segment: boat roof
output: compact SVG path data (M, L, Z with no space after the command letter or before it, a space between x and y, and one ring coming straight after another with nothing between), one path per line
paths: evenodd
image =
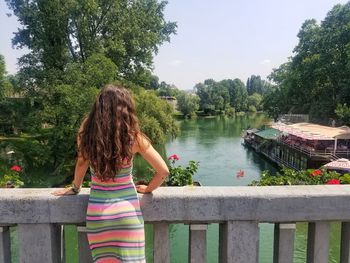
M274 139L280 136L281 132L281 131L278 130L273 128L267 128L269 129L260 130L262 131L255 132L255 136L256 135L265 139Z
M273 123L272 127L282 132L290 134L304 139L311 140L325 140L346 139L350 139L350 128L346 126L338 127L332 127L315 124L302 122L304 123L297 123L288 125L281 123Z

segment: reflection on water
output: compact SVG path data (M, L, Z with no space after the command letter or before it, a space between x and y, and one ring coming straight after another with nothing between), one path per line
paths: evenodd
M191 160L200 161L199 169L195 179L207 186L223 186L246 185L252 181L260 178L260 171L267 169L275 171L275 166L262 159L255 153L246 149L242 145L241 135L244 130L251 127L261 127L269 121L264 114L257 114L252 116L248 115L240 116L232 118L219 117L215 118L192 120L187 120L180 122L181 134L178 138L170 141L166 144L166 150L169 155L176 154L180 157L178 164L185 165ZM245 177L237 178L236 175L239 170L244 170Z

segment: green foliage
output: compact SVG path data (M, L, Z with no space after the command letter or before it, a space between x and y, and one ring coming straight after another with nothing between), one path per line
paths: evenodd
M176 97L180 94L180 90L174 85L167 84L166 82L162 81L159 85L158 83L158 88L157 92L159 96L165 96Z
M73 159L75 150L77 131L83 118L86 114L90 110L95 99L98 91L96 88L77 88L70 85L60 85L56 86L51 86L50 89L49 96L45 96L42 104L43 108L42 112L37 112L36 117L46 127L38 130L47 142L51 155L51 159L53 167L57 168L59 164L63 164L66 159Z
M39 165L52 168L47 173L60 174L70 170L74 160L77 130L82 120L90 109L100 88L107 83L122 83L133 91L137 105L142 129L155 142L164 142L167 135L175 135L178 131L173 119L171 107L152 93L144 92L140 85L155 85L151 73L153 57L161 44L170 39L170 35L175 34L176 24L165 20L164 15L165 1L147 0L129 1L119 0L111 1L81 0L63 1L41 1L37 0L26 2L15 0L6 0L7 4L17 17L22 26L15 34L13 44L18 48L26 47L30 52L19 59L20 70L17 76L10 81L14 90L20 94L20 104L11 100L1 101L0 95L0 109L6 109L6 114L12 117L8 130L21 130L32 134L33 147L23 141L19 141L19 150L32 153L35 158L26 157L26 162L32 167ZM0 72L2 67L2 61L0 57ZM42 148L47 155L42 156Z
M155 143L164 143L168 135L172 136L176 136L178 134L179 130L172 117L173 111L172 107L165 101L158 98L154 92L150 91L143 90L139 90L134 93L135 97L136 109L140 122L142 131Z
M341 110L336 111L338 104L343 105L350 101L350 2L343 5L338 4L329 12L323 21L319 24L314 19L306 20L302 26L298 34L299 42L294 51L294 55L289 61L273 71L269 77L277 86L273 93L269 94L267 99L264 99L264 109L273 114L276 110L279 113L298 113L309 114L312 120L322 122L328 123L330 118L343 117L336 112L341 112ZM276 99L271 99L272 95Z
M23 57L22 63L29 64L31 69L39 69L39 71L34 70L32 73L40 73L41 64L46 69L54 69L63 70L68 62L85 62L87 58L96 53L102 54L111 59L118 68L118 77L134 81L144 74L144 72L152 67L154 53L158 51L158 47L164 42L169 40L171 34L175 33L176 23L166 21L163 13L167 2L152 0L127 1L123 0L103 1L89 0L85 1L75 0L62 2L57 0L47 1L34 0L29 3L15 0L5 0L23 26L15 34L13 44L18 47L28 47L31 51L29 55ZM36 78L40 76L36 74Z
M14 77L11 75L7 75L5 62L4 58L5 57L0 54L0 101L14 94Z
M336 109L335 112L337 116L341 121L343 123L346 125L350 125L350 107L348 107L346 103L342 104L344 105L338 104Z
M167 184L169 186L179 186L192 185L193 183L193 177L194 175L197 171L199 166L199 162L191 161L189 161L188 166L184 167L180 166L175 166L175 163L177 159L173 158L171 160L171 165L169 168L169 174Z
M262 95L259 94L259 93L255 93L249 96L248 97L248 103L249 111L251 111L251 107L254 107L255 109L255 111L260 110L261 110L262 106L261 103L262 105Z
M3 55L0 54L0 99L4 97L4 92L5 94L4 90L5 88L4 84L5 80L5 72L6 74L5 67L5 63Z
M225 114L230 117L234 117L236 112L235 113L235 108L231 107L228 107L226 110Z
M195 112L199 109L199 100L198 96L186 93L187 92L182 91L176 98L177 98L177 106L179 111L186 117L191 117L195 116Z
M249 185L258 186L281 185L307 185L340 184L346 184L350 183L350 175L346 174L342 175L333 171L308 169L309 170L297 171L287 168L283 168L281 172L279 172L275 175L271 175L269 171L264 171L261 176L261 180L254 181Z
M200 83L195 86L196 93L200 100L200 109L204 111L207 114L212 114L212 116L216 112L226 111L227 107L232 107L236 109L236 111L247 111L247 97L248 97L246 88L243 82L238 79L231 80L231 79L224 80L217 82L211 79L209 79L204 81L204 83Z
M253 75L249 78L248 78L246 86L247 87L247 91L249 96L254 94L255 93L262 95L266 93L271 87L272 85L268 82L264 80L263 81L259 75Z
M249 105L248 110L249 112L253 113L257 112L257 110L255 106L253 105Z

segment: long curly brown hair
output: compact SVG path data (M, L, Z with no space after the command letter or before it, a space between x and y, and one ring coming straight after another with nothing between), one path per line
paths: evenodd
M89 160L94 171L94 175L103 180L114 179L115 175L120 169L125 162L130 163L133 155L132 150L133 145L140 131L133 100L131 95L127 89L121 86L107 85L101 91L96 100L90 113L84 122L79 137L80 141L79 150L84 159Z

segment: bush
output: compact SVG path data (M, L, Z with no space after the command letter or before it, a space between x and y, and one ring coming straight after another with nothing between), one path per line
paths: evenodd
M329 171L321 169L311 169L300 171L296 171L291 169L283 168L281 172L275 175L271 175L268 171L264 171L261 176L260 180L253 181L250 185L257 186L283 185L313 185L336 184L350 184L350 175L346 174L342 175L338 173L333 171Z

